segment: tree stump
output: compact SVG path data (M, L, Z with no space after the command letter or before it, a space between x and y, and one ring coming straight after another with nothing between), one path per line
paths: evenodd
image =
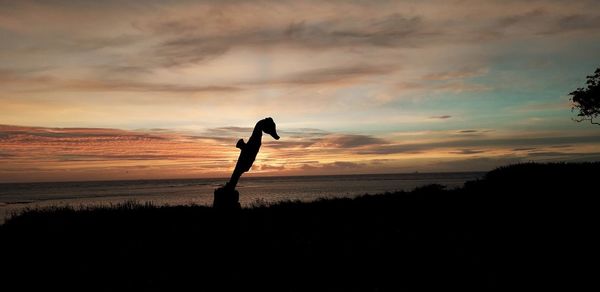
M214 194L213 207L220 209L227 209L231 210L236 209L240 209L241 207L239 200L239 192L236 190L230 187L226 184L225 186L215 189Z

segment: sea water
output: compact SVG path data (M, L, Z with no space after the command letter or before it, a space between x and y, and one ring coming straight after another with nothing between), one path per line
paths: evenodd
M184 205L188 204L207 205L212 204L214 189L224 184L228 180L224 178L206 179L144 180L75 182L19 183L0 184L0 224L9 216L25 208L35 208L53 206L70 206L75 207L116 204L133 200L141 203L150 202L157 205ZM417 187L430 184L440 184L451 188L460 187L467 181L479 178L484 174L480 172L464 172L460 173L427 173L311 176L275 177L242 177L237 187L240 194L240 202L244 207L256 203L266 203L290 200L312 201L320 198L353 197L365 194L373 194L405 190L409 191Z

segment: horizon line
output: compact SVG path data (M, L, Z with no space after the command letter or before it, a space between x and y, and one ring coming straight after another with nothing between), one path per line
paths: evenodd
M492 170L474 170L472 171L435 171L431 172L427 171L401 172L377 173L363 173L341 174L320 174L298 175L266 175L256 174L243 176L246 178L275 178L298 177L321 177L344 176L380 175L403 175L426 174L469 173L486 173ZM32 184L41 183L39 184L48 183L76 183L99 182L115 182L138 181L156 181L179 180L213 180L223 179L227 180L228 176L221 176L217 177L199 177L187 178L183 177L175 178L162 178L120 179L76 180L64 180L32 181L14 181L0 182L0 185L7 184Z

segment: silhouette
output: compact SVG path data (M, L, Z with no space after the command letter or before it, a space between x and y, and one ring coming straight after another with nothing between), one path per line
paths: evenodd
M572 112L577 108L580 112L576 115L580 118L573 120L580 122L587 120L596 125L600 125L598 122L594 122L594 118L598 118L600 115L600 68L597 68L593 75L587 76L587 88L580 88L570 93L572 104Z
M459 289L468 291L507 290L514 288L588 288L596 278L595 270L588 267L597 249L594 235L597 228L597 175L600 171L600 162L584 163L522 164L499 168L458 189L445 189L437 185L421 187L412 191L302 202L282 202L274 205L244 208L231 217L206 206L160 206L128 204L79 209L64 207L28 211L9 219L0 228L0 250L4 251L0 271L3 287L17 287L21 290L69 290L102 291L129 290L152 291L209 290L310 291L382 291Z
M238 140L236 147L241 150L236 165L229 182L224 186L215 190L214 195L213 207L225 209L240 208L239 199L239 192L235 188L240 178L243 173L249 171L260 149L262 136L262 131L272 136L274 139L279 140L279 137L276 131L276 126L272 118L269 117L259 121L255 126L252 134L247 143L245 143L243 139Z

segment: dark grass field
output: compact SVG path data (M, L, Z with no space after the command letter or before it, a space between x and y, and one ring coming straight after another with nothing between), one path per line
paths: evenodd
M490 172L481 180L469 182L463 188L447 190L437 185L426 186L413 191L362 196L357 198L324 200L309 203L287 202L266 206L259 205L237 211L219 211L200 206L163 207L131 203L123 205L75 210L67 208L31 210L13 217L0 227L1 287L11 287L7 291L73 289L84 291L175 291L253 290L292 291L385 291L445 289L480 290L532 289L582 286L596 278L595 271L585 267L594 262L591 251L596 250L597 216L600 163L556 164L527 163L503 167Z

